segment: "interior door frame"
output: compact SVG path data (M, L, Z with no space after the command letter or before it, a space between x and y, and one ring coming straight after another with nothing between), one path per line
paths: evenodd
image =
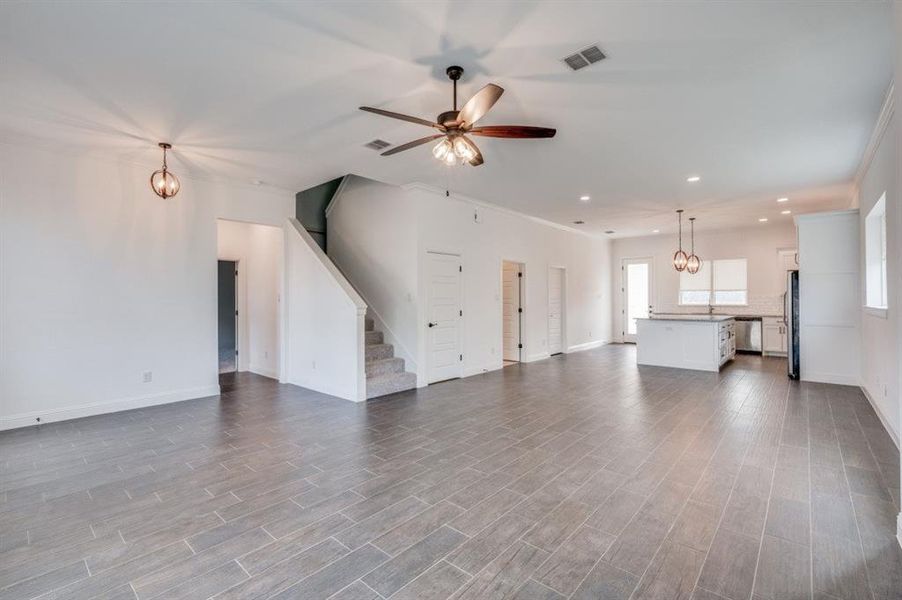
M520 347L518 349L518 362L524 362L524 351L526 348L526 343L524 337L523 319L526 312L525 281L527 275L526 270L526 263L515 259L501 258L500 263L501 279L500 283L501 325L500 336L501 363L504 364L504 337L503 306L504 302L503 291L503 271L505 263L513 264L518 266L520 275L518 279L519 310L518 317L518 343Z
M566 266L558 265L549 265L548 270L549 275L555 269L560 270L561 276L561 349L560 354L566 353L568 348L567 337L567 281L567 270ZM548 346L549 355L552 355L550 345L550 314L546 321L546 337L549 341ZM551 291L550 280L549 276L548 281L546 302L550 308Z
M644 257L625 257L621 259L621 341L625 343L636 343L635 337L626 333L627 329L627 310L628 304L627 291L627 264L641 264L646 263L649 265L648 280L649 311L651 311L656 302L655 293L655 284L654 257L646 256Z
M459 361L456 375L454 377L431 381L431 369L432 365L431 350L429 346L429 335L426 323L430 318L431 308L431 298L428 288L430 284L431 272L431 255L440 255L457 257L461 268L458 283L458 290L459 306L462 313L459 318L458 337L457 343L460 354L464 355L465 324L466 312L464 305L464 255L462 251L446 249L426 248L425 253L426 258L425 267L426 274L425 281L425 312L422 326L424 330L425 342L423 346L425 354L423 363L425 367L425 384L429 385L463 377L464 371L464 360Z
M229 256L223 257L217 257L217 270L219 262L233 262L235 273L235 297L234 301L235 311L235 348L236 352L235 361L235 373L242 371L241 363L245 350L243 346L246 342L246 336L243 330L244 322L242 311L243 307L242 302L244 279L245 275L244 270L241 265L242 261L240 258L233 258ZM218 326L217 329L217 372L219 372L218 363L219 359L218 346ZM217 282L217 307L218 305L218 280Z

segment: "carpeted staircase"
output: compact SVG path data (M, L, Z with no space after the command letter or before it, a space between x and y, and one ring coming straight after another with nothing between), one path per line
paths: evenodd
M374 322L372 318L365 317L365 349L366 395L367 399L416 388L416 373L405 372L405 360L394 356L394 349L392 345L384 343L383 332L374 330Z

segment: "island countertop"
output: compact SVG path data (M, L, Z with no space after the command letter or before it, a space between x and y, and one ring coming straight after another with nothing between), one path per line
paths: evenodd
M730 315L687 315L655 315L645 318L639 318L636 320L665 321L684 321L711 322L722 322L735 319L735 317Z

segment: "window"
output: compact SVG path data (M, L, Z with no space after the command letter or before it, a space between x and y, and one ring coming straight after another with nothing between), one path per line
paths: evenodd
M884 192L868 214L865 221L866 303L867 307L885 309L888 305L887 282L887 251L886 228L886 196Z
M679 305L746 305L748 300L747 293L747 259L724 259L711 261L702 261L699 271L694 275L684 271L680 273Z

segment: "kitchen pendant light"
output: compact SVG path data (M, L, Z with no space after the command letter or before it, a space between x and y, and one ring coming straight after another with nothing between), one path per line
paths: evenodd
M688 257L682 248L682 221L681 221L683 209L678 209L677 211L679 222L679 246L678 250L673 257L673 266L679 273L686 269L688 261Z
M691 249L690 254L687 259L686 270L691 274L696 274L699 270L701 265L701 261L694 251L694 223L695 217L690 218L691 234Z
M180 183L177 177L168 170L166 156L167 150L171 148L171 144L162 142L158 144L163 150L163 164L162 169L155 171L152 175L150 181L153 191L162 198L166 199L175 196L180 189Z

